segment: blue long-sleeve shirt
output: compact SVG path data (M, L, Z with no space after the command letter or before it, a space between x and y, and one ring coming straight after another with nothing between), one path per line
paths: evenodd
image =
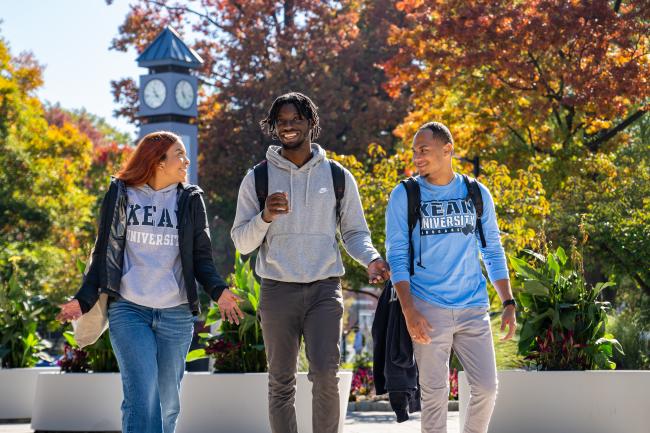
M488 307L489 302L486 287L486 280L480 265L479 250L492 282L509 278L505 255L500 239L493 199L488 189L479 183L483 201L483 215L481 220L487 246L481 249L479 235L474 229L476 225L476 212L471 202L466 201L467 188L461 175L456 174L449 184L442 186L433 185L420 177L416 178L420 186L421 202L421 218L413 231L413 240L415 263L413 276L409 276L409 245L407 211L407 195L405 187L400 184L392 190L386 213L386 241L387 259L391 268L392 282L409 281L411 293L422 300L446 308Z

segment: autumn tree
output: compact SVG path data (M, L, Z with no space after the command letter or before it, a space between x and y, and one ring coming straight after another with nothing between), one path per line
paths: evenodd
M323 132L318 141L327 149L346 154L364 155L369 144L375 143L388 150L395 148L397 139L391 132L406 115L406 98L390 99L382 86L386 79L379 65L398 51L386 43L390 24L400 24L403 14L392 7L392 1L348 1L266 0L239 2L230 0L207 0L184 2L142 0L135 3L113 42L113 49L124 50L133 46L140 52L167 23L177 29L206 62L199 72L202 83L199 111L200 181L210 195L211 214L219 216L213 223L214 244L220 258L232 254L228 232L233 216L238 186L247 169L262 159L271 140L263 134L258 125L274 98L290 90L301 91L313 98L319 108ZM132 80L125 79L114 82L116 99L125 104L121 114L132 115L137 87Z
M79 282L79 276L74 265L76 258L83 254L82 249L93 225L91 210L94 197L86 192L83 184L84 174L90 166L92 149L91 141L70 123L64 123L59 126L49 125L42 104L35 95L36 89L42 85L41 68L32 56L25 53L13 58L5 41L0 39L0 167L0 239L2 246L0 250L0 279L3 284L18 267L20 272L19 286L42 294L69 295Z
M406 14L406 25L393 27L390 40L400 52L384 65L391 78L387 88L392 95L410 92L413 108L397 131L403 136L410 136L420 122L434 118L448 123L458 139L458 148L463 153L542 177L541 187L532 192L544 195L551 207L547 218L530 218L535 231L547 230L551 240L565 244L573 237L578 237L584 220L589 221L594 240L610 230L603 220L596 222L596 209L602 209L599 192L606 186L621 181L623 156L630 145L630 131L646 116L650 84L650 6L649 2L536 0L524 2L439 0L435 1L403 0L395 5ZM608 245L615 250L642 253L630 238L608 236ZM595 257L612 257L601 243L593 242L587 245ZM637 274L633 279L645 290L650 282ZM603 260L597 258L592 265L597 274L602 273ZM627 212L642 212L642 203L637 202Z
M84 175L83 183L89 193L96 197L96 202L94 213L98 212L103 197L108 188L110 177L116 173L134 149L133 140L129 135L118 130L101 117L91 113L84 109L70 110L62 108L59 103L46 107L45 116L49 124L58 127L62 127L67 124L72 125L90 140L92 144L92 158L90 167Z

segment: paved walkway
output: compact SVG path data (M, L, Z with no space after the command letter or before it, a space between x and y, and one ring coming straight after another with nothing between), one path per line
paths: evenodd
M344 433L420 433L420 413L413 414L409 420L398 425L395 421L395 415L391 412L349 412L345 422ZM33 433L29 424L0 424L0 433ZM448 433L458 433L458 412L448 412ZM216 429L214 433L219 433Z
M345 423L344 433L420 433L420 413L410 415L410 419L403 423L397 424L395 421L395 415L391 412L348 412ZM459 433L459 412L448 412L447 423L447 433Z

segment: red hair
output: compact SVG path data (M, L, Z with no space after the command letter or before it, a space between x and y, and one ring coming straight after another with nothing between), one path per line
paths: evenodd
M147 134L138 143L135 150L117 174L116 177L121 180L128 186L136 186L145 184L153 177L157 164L164 160L168 149L174 144L181 141L179 137L173 133L165 131L160 131Z

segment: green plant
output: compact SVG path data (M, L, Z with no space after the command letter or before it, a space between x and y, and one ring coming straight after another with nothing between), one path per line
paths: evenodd
M119 368L111 345L109 332L107 329L98 340L92 345L80 349L74 338L74 333L71 331L67 331L63 334L69 349L64 349L64 354L62 359L59 363L62 371L71 372L85 372L89 371L96 372L118 372Z
M625 311L619 315L610 318L613 323L611 329L621 344L624 353L614 352L614 359L616 363L617 369L629 370L646 369L650 369L650 345L647 336L650 330L650 326L645 319L643 312L633 312Z
M205 326L219 324L219 333L215 335L208 333L198 334L205 347L191 351L187 357L187 362L208 357L212 357L214 361L214 368L216 372L263 372L267 371L267 365L260 321L258 317L258 311L260 296L260 284L255 278L253 271L250 266L250 260L243 261L239 252L236 252L235 263L235 272L229 278L233 292L243 299L240 307L245 316L238 325L222 321L218 305L214 304L208 311Z
M606 333L607 314L611 304L600 300L600 291L614 284L609 282L599 283L592 287L588 286L584 278L579 254L574 249L571 260L561 247L545 256L529 250L524 250L538 266L533 265L520 258L511 256L510 261L517 274L517 281L521 286L518 292L518 300L523 309L521 313L522 324L518 350L533 368L544 370L566 370L611 369L617 367L612 360L614 349L622 352L621 344L610 334Z
M30 289L23 287L18 283L19 279L20 269L18 265L21 257L15 256L9 258L0 271L0 356L2 368L10 368L33 367L39 360L54 361L45 351L52 346L50 342L41 338L38 332L39 325L47 324L54 316L54 308L45 297L33 293Z

